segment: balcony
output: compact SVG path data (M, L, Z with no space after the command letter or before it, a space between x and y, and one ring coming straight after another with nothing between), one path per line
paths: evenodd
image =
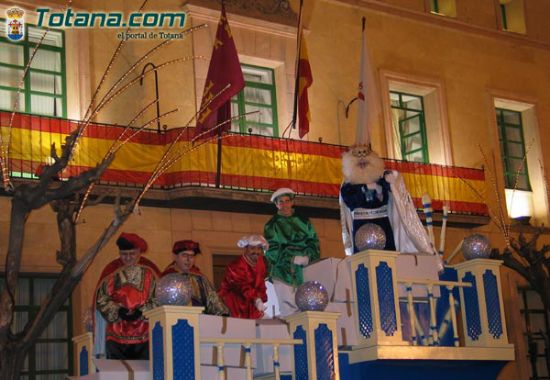
M347 147L329 144L251 135L230 134L222 139L221 170L217 170L217 141L209 141L186 154L156 181L143 204L152 206L210 208L227 211L248 211L258 213L272 213L267 201L271 191L280 187L290 187L305 197L300 202L301 207L309 209L309 215L336 218L339 214L337 199L342 178L341 169L341 154ZM400 171L417 207L421 208L421 198L424 193L430 194L437 221L437 213L447 203L451 214L450 222L457 224L486 224L488 220L487 206L476 194L485 194L486 186L484 170L391 160L386 160L386 168ZM161 134L148 130L140 132L119 151L116 158L101 178L99 189L125 188L129 194L137 191L148 179L156 164L169 145L182 133L177 145L179 151L190 148L194 128L176 128ZM12 131L9 166L12 179L33 179L38 166L49 161L51 143L60 148L66 134L77 128L77 121L16 113ZM124 127L102 124L90 124L79 142L75 157L67 169L61 175L63 179L78 174L99 162L122 131ZM0 112L0 124L5 142L11 113Z

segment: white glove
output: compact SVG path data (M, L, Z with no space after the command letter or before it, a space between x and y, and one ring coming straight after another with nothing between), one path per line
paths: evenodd
M308 265L309 261L309 257L305 256L295 256L293 260L293 263L297 265L304 266Z
M266 307L263 302L260 298L257 298L255 301L255 307L256 307L258 311L263 312L267 309L267 305Z

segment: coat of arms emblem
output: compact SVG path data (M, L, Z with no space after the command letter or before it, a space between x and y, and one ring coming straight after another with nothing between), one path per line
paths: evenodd
M7 38L13 41L17 41L23 38L24 34L24 19L23 21L24 11L19 8L11 8L6 11L7 18L6 25Z

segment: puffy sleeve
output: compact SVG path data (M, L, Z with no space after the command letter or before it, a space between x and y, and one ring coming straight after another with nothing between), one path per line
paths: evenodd
M157 273L155 273L152 269L148 269L150 270L147 270L147 275L150 276L149 290L147 294L147 298L146 301L143 306L139 308L142 312L147 311L153 309L158 306L155 297L156 284L158 277Z
M320 247L318 238L314 227L310 220L306 218L306 231L307 235L306 240L306 253L309 258L309 262L312 263L320 258Z
M229 316L230 314L229 310L223 302L219 296L210 282L206 278L201 276L203 281L202 281L205 289L207 301L206 304L206 311L205 309L206 314L224 316Z
M227 288L227 291L235 291L241 294L247 300L253 300L259 297L258 291L255 287L255 278L251 276L246 267L248 265L242 260L240 260L227 266L226 269L223 284L222 286Z
M110 295L109 286L111 275L101 282L97 290L96 305L97 308L105 320L110 323L116 322L119 318L118 313L120 306L112 300L112 298Z
M269 243L269 247L265 254L265 256L270 266L275 266L279 260L279 255L281 248L282 239L282 235L277 231L275 220L273 217L264 227L264 236Z

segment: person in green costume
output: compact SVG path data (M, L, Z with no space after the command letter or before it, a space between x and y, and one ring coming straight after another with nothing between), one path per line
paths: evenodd
M295 192L289 188L281 188L273 193L271 200L276 205L278 212L264 225L264 236L269 244L269 249L264 254L269 264L269 275L274 286L279 303L280 313L282 317L295 313L298 309L295 302L296 287L303 283L303 267L315 261L320 258L319 243L315 229L308 218L295 214L293 207Z

